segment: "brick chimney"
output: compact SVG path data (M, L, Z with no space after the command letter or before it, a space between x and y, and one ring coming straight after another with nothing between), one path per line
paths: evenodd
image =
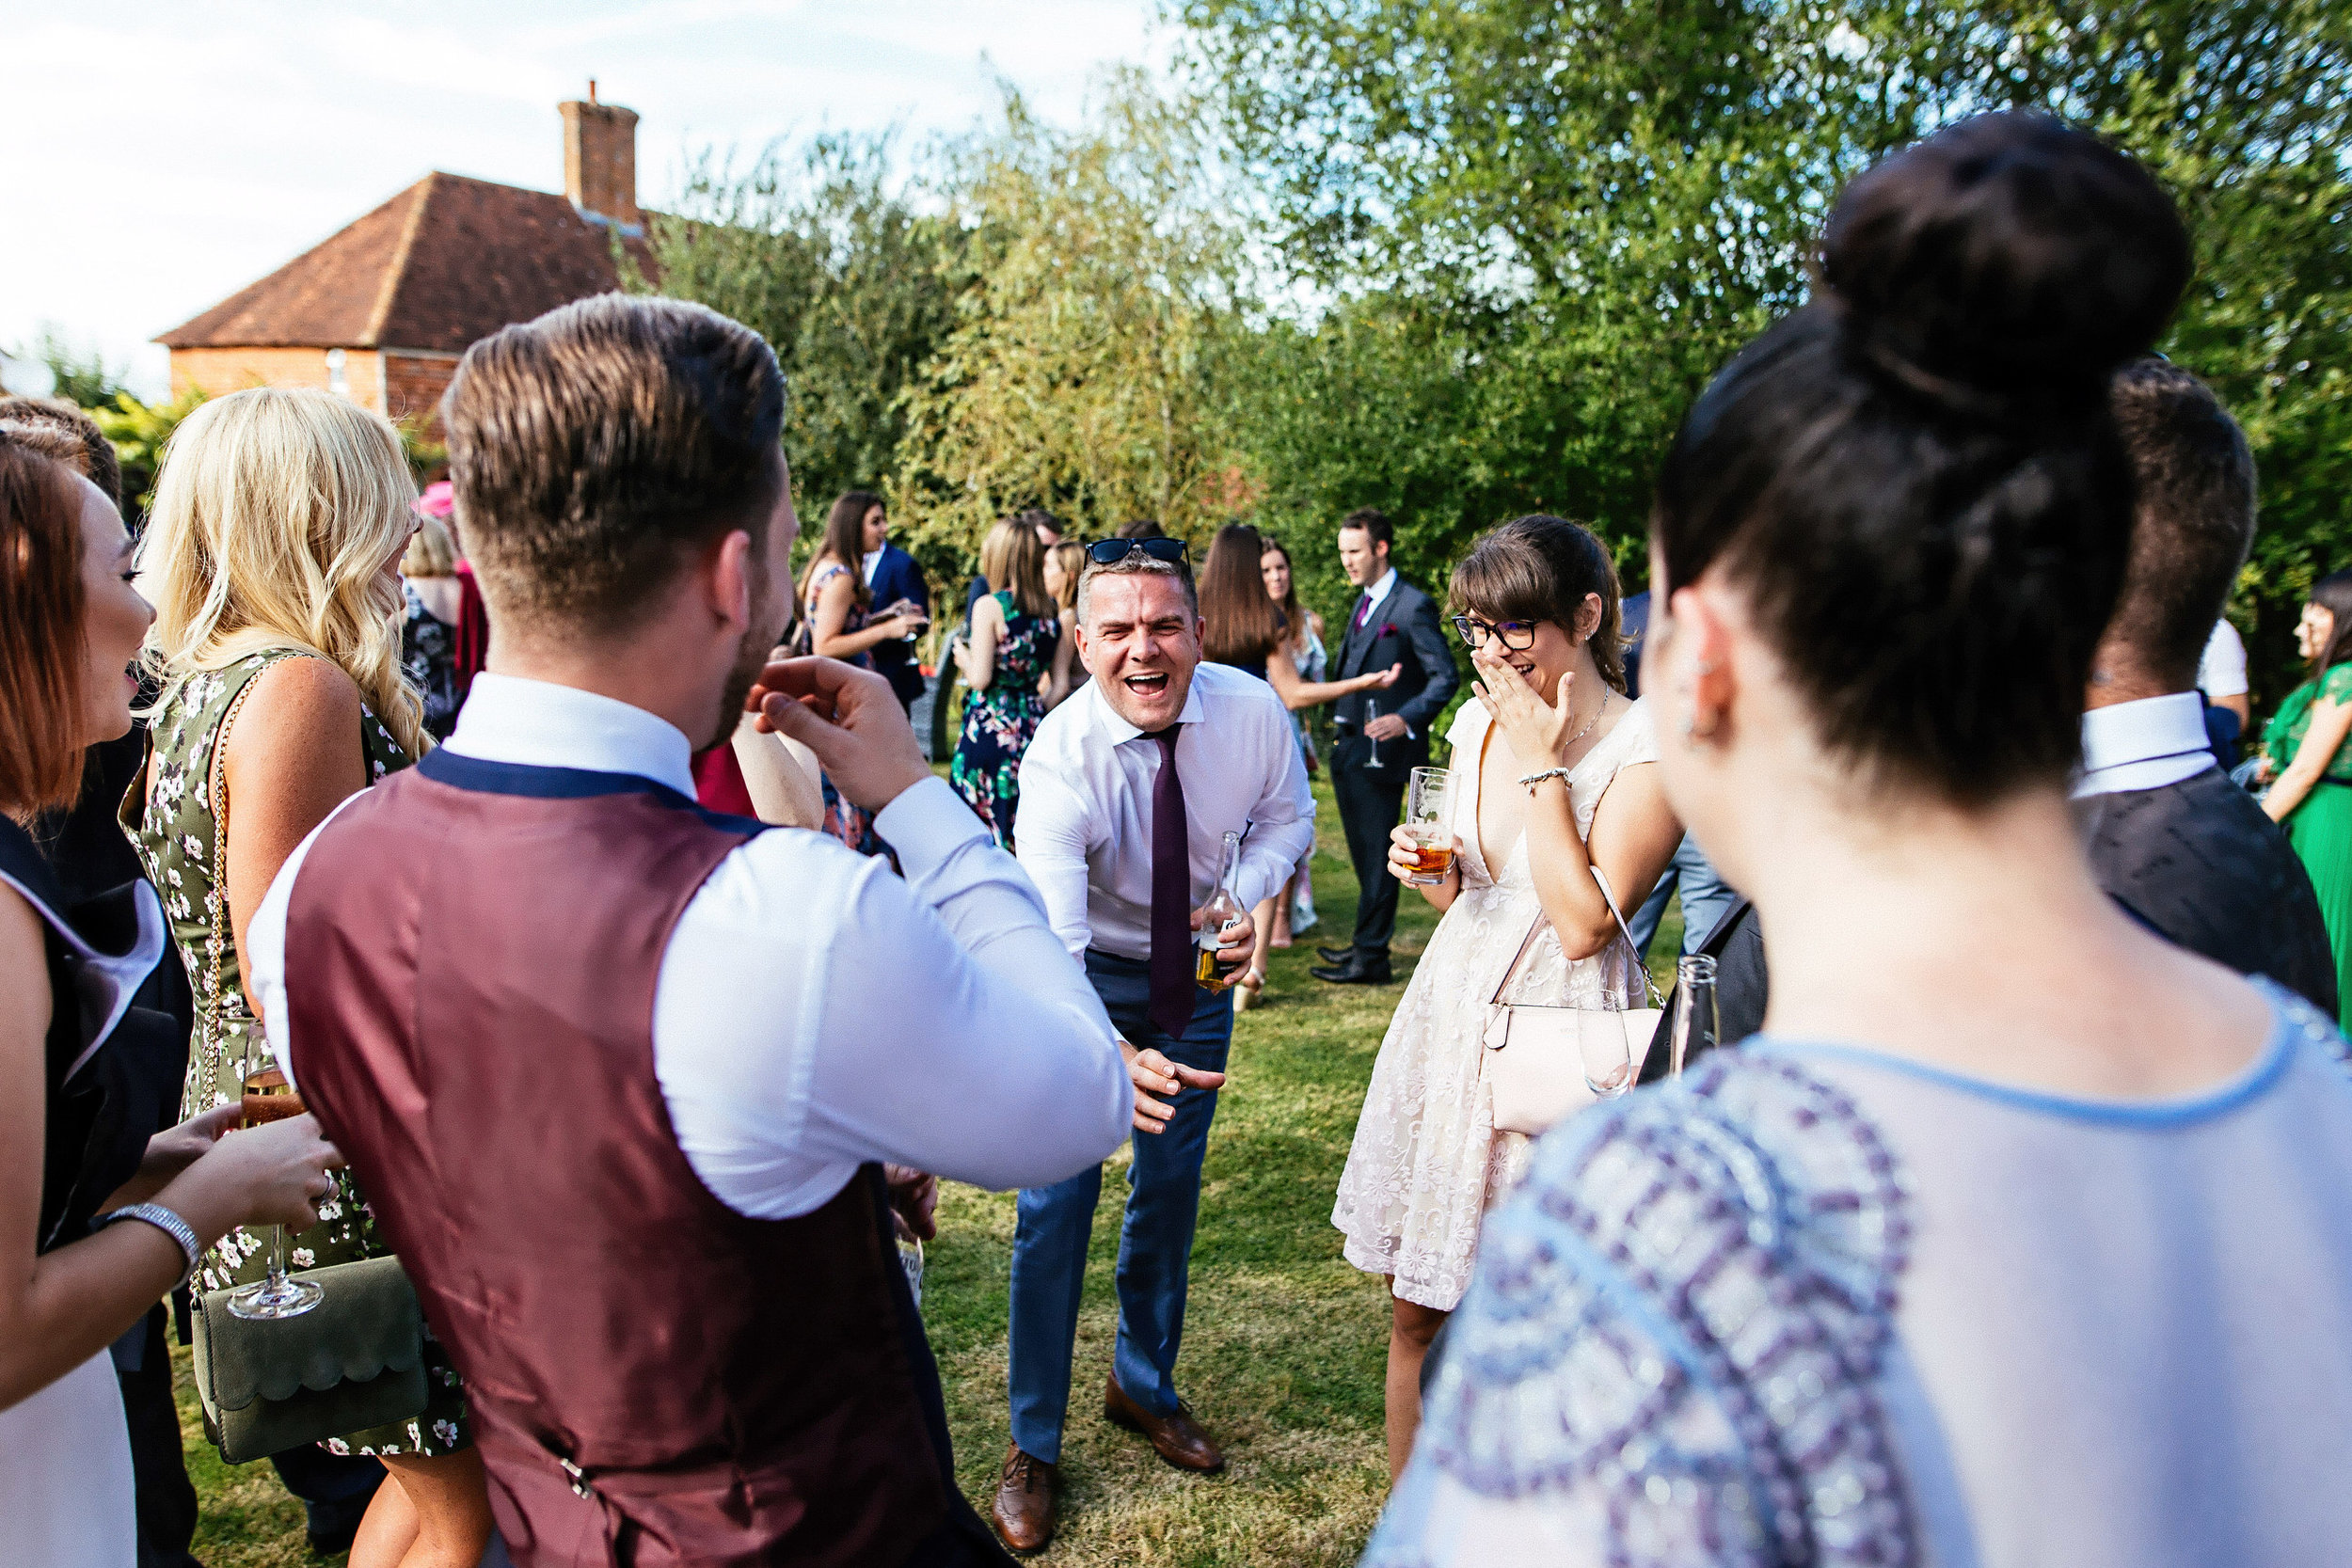
M635 197L634 139L639 116L631 109L597 103L594 80L590 81L587 100L564 102L558 106L564 122L564 186L565 196L583 213L626 227L641 227L644 220Z

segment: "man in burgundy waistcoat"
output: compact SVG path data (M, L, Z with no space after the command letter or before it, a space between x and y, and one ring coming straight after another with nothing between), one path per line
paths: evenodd
M502 1542L516 1564L951 1566L1008 1560L956 1487L936 1370L896 1251L881 1166L892 1162L999 1189L1038 1186L1094 1166L1123 1138L1136 1101L1107 1018L1020 869L928 767L887 683L827 659L764 662L784 622L796 520L779 442L786 388L759 338L700 306L608 294L504 330L469 352L443 404L458 514L492 616L490 657L446 747L344 804L289 861L255 918L247 950L275 1050L356 1171L463 1376ZM843 795L879 814L905 878L824 836L712 814L695 805L691 753L725 738L746 707L813 749Z

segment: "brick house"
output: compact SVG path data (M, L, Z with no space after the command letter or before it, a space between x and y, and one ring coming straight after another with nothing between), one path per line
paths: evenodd
M587 100L562 103L565 191L561 196L435 171L263 278L156 340L168 348L172 394L193 387L216 395L257 384L327 388L388 416L430 418L466 347L501 327L620 286L611 244L616 232L640 267L653 271L634 187L635 112L596 103L593 81Z

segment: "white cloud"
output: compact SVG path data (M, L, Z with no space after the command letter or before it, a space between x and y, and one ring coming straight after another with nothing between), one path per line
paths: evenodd
M1046 119L1073 121L1095 74L1117 60L1164 64L1168 41L1152 32L1151 0L412 0L381 8L298 0L136 0L94 13L0 0L0 89L21 152L0 166L0 346L27 343L43 322L135 369L147 390L161 388L164 354L145 341L219 301L435 168L542 189L562 186L557 103L598 78L600 99L638 110L641 199L659 205L697 147L756 147L823 127L875 128L898 120L917 133L965 130L993 108L998 75L1013 81Z

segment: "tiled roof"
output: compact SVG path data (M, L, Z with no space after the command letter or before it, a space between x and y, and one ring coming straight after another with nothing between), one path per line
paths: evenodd
M501 327L619 285L606 228L587 222L563 196L434 172L267 277L156 340L168 347L386 347L458 352ZM628 248L650 273L650 259L641 240Z

